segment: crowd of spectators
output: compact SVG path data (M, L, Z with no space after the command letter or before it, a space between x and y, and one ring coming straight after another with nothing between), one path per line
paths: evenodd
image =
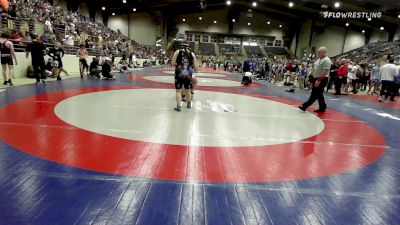
M10 32L11 36L10 40L16 43L32 42L31 31L33 30L26 27L26 30L20 28L22 24L38 22L44 24L44 32L40 35L40 39L47 45L55 44L58 41L62 43L67 50L69 46L77 48L80 44L84 44L87 50L98 55L106 53L104 56L128 56L133 54L135 58L142 58L150 60L155 59L164 60L168 55L164 52L151 47L144 47L122 34L119 30L115 31L102 24L95 21L91 18L82 15L78 12L70 12L64 9L60 5L52 4L46 0L15 0L10 2L9 10L0 9L2 18L12 19L17 22L14 27Z
M360 94L377 95L387 94L389 92L390 99L379 97L379 101L392 100L393 102L395 96L399 94L400 78L400 61L396 61L398 55L393 55L387 54L385 55L378 55L368 58L358 58L356 57L347 59L338 57L332 58L332 66L329 74L326 92L330 92L336 95ZM268 81L285 85L290 87L289 92L294 92L295 88L311 90L310 84L308 78L315 62L315 55L311 54L301 59L279 60L268 59L270 60L252 59L245 60L243 67L243 72L252 72L255 78L263 78ZM389 67L395 71L394 74L387 76L388 72L386 67ZM365 48L361 48L359 52L365 52ZM388 88L384 83L390 83Z

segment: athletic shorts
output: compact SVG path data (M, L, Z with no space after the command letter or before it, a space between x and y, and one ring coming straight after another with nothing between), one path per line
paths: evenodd
M1 57L1 64L4 65L8 64L9 65L13 65L13 61L12 57L8 56L6 57Z
M79 59L79 62L85 67L89 67L87 63L86 59Z
M180 71L175 71L175 88L177 89L181 89L183 88L188 89L192 88L191 79L185 78L184 77L181 73Z
M371 80L371 84L378 85L382 82L380 80L376 78L372 78Z

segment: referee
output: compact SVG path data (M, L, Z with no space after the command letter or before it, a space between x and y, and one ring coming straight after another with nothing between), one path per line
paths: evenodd
M326 108L327 108L323 94L325 86L327 85L329 73L332 63L330 59L327 55L327 51L326 47L320 47L318 50L318 54L319 58L317 60L314 64L312 72L312 76L310 76L309 81L313 86L310 98L304 104L298 107L303 111L306 111L308 107L312 105L317 99L319 104L319 108L313 112L317 112L321 113L325 112Z

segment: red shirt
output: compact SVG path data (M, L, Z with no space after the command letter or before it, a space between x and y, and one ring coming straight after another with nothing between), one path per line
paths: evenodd
M347 75L348 69L348 65L346 64L344 64L340 66L337 72L338 76L341 77L346 77Z
M17 40L21 38L19 35L20 34L12 34L10 38L10 39L15 40Z

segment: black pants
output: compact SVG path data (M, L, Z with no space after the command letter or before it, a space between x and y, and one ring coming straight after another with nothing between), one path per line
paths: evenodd
M384 95L386 99L390 96L392 95L393 87L394 82L393 81L383 80L382 79L382 84L381 89L380 96L383 96Z
M36 79L37 82L40 82L41 79L46 79L45 67L45 63L44 59L42 60L32 61L32 66L34 70L34 75Z
M345 77L341 77L340 79L339 75L337 78L336 76L335 85L335 94L341 94L341 88L343 83L345 79L348 79Z
M369 76L363 76L361 79L361 90L364 91L365 91L368 85L368 82L370 78Z
M329 79L327 86L327 90L325 91L328 91L333 88L332 87L333 84L336 80L337 76L330 76Z
M324 92L325 86L327 85L328 79L327 77L323 78L318 86L319 87L315 87L315 81L316 83L317 79L312 79L312 82L313 86L312 91L310 97L302 106L306 109L310 106L317 100L318 100L319 105L319 109L324 110L327 108L323 94Z
M395 98L395 97L398 93L400 88L400 84L397 84L393 82L393 85L392 92L390 100L392 100L392 102Z

